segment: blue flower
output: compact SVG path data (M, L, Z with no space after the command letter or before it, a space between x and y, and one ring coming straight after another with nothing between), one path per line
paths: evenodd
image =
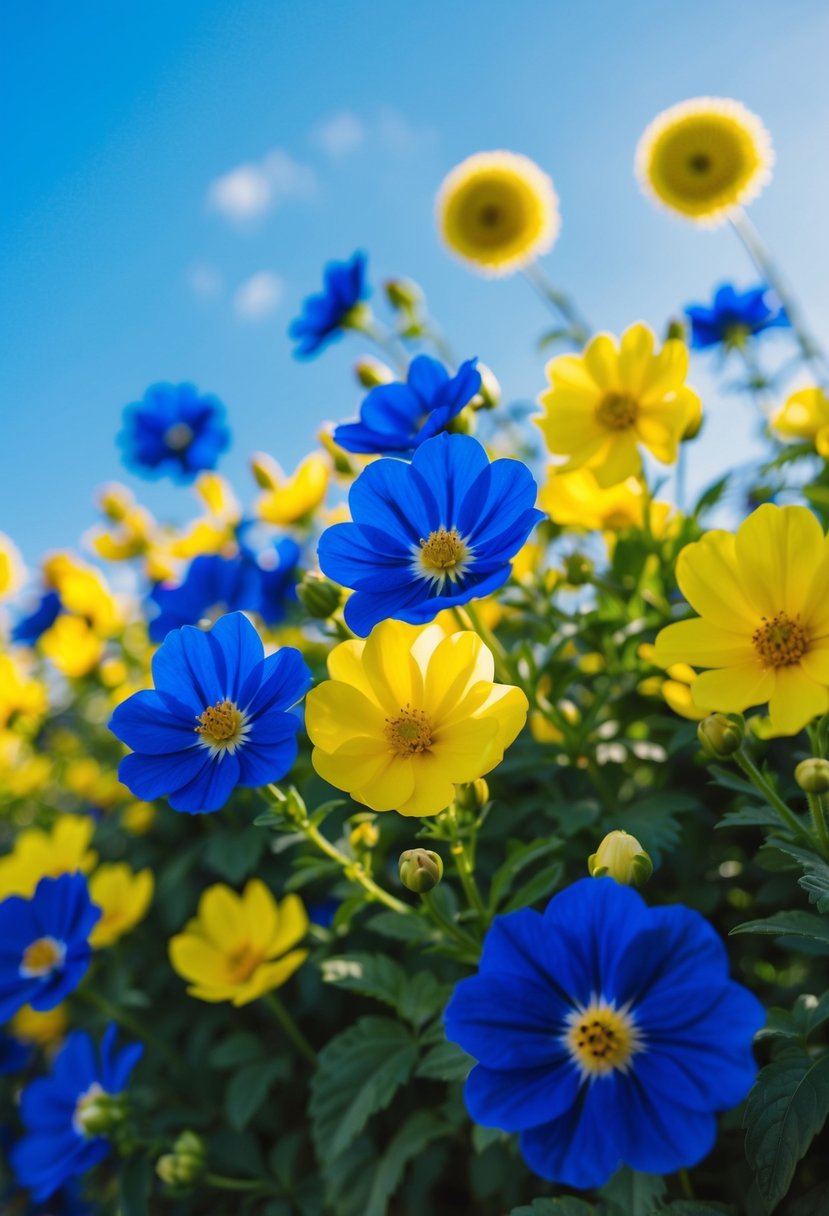
M790 326L789 318L774 293L762 285L739 294L731 284L723 284L716 290L712 306L688 305L684 311L691 324L691 346L695 349L705 349L722 343L728 346L740 346L749 337L769 328Z
M307 297L303 303L301 313L290 325L289 336L297 342L294 353L297 357L305 358L313 356L331 340L340 335L349 314L370 293L366 281L366 255L357 251L348 262L329 262L324 269L324 288L322 292Z
M44 633L52 626L62 610L62 605L59 594L55 591L47 591L42 596L36 608L26 617L17 622L12 630L11 637L14 642L33 646Z
M202 471L215 469L219 457L230 445L230 433L225 423L225 408L214 395L201 396L194 385L187 383L177 385L158 383L149 387L141 401L127 406L124 412L124 428L118 438L125 464L140 475L160 476L168 475L178 482L190 482Z
M35 1080L24 1089L21 1100L21 1118L27 1132L11 1151L10 1159L18 1184L30 1190L36 1203L46 1199L66 1183L84 1174L105 1157L111 1149L109 1139L84 1127L93 1109L93 1103L103 1095L118 1096L125 1090L131 1074L143 1051L141 1044L130 1044L118 1052L115 1047L116 1029L111 1023L104 1034L99 1055L90 1036L84 1031L72 1031L56 1056L51 1075Z
M355 481L348 498L353 522L333 525L324 532L317 547L320 566L325 575L355 592L345 604L345 620L355 633L365 637L377 623L390 617L411 623L426 623L442 610L488 594L503 584L511 573L511 560L543 515L533 507L538 489L527 467L517 460L500 459L490 464L483 446L470 436L441 434L420 445L410 463L387 457L370 464Z
M0 1032L0 1076L18 1073L24 1070L31 1060L33 1053L31 1045L22 1042L13 1036Z
M32 897L11 896L0 902L0 1023L7 1021L27 1002L38 1012L54 1008L70 992L75 989L87 970L91 956L88 938L102 911L90 901L86 880L81 873L41 879Z
M521 1151L530 1168L545 1179L584 1189L600 1186L623 1164L642 1172L664 1174L698 1163L712 1149L716 1136L715 1112L730 1109L744 1098L757 1075L751 1041L765 1021L765 1011L749 990L729 980L727 954L717 934L698 913L680 906L648 908L638 893L607 878L581 880L552 899L544 915L528 908L496 919L486 938L478 975L459 982L446 1012L446 1034L479 1061L467 1080L464 1100L475 1122L521 1134Z
M134 750L120 762L118 777L138 799L151 801L165 795L174 810L190 813L214 812L222 807L236 786L258 787L281 779L291 767L297 754L296 734L301 720L289 710L303 697L311 682L310 673L298 650L286 646L265 660L262 641L243 613L235 612L222 617L208 633L189 626L170 632L152 660L155 690L137 692L117 707L109 724L114 735Z
M452 420L480 389L482 377L476 369L477 359L472 359L463 363L453 378L440 362L425 355L418 355L408 368L407 383L397 382L377 386L368 393L361 406L359 421L338 425L333 434L335 442L349 452L369 454L412 451L427 439L444 430Z

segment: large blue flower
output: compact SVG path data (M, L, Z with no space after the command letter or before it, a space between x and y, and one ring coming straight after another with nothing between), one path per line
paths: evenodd
M266 659L259 634L243 614L236 611L221 618L208 633L189 626L170 632L152 660L155 690L137 692L117 707L109 724L114 734L134 751L120 762L118 777L137 798L150 801L166 795L173 810L195 813L216 811L222 807L236 786L258 787L281 779L291 767L297 754L296 734L301 720L289 710L305 695L312 677L298 650L285 646Z
M27 1133L12 1150L10 1157L13 1170L20 1185L30 1190L35 1202L45 1200L66 1183L84 1174L105 1157L110 1150L110 1140L84 1127L94 1108L95 1101L103 1095L118 1096L126 1089L130 1076L143 1051L141 1044L129 1044L119 1052L115 1047L116 1027L110 1024L104 1034L99 1055L90 1036L85 1031L74 1031L67 1038L55 1059L51 1075L34 1081L23 1090L20 1114Z
M739 293L731 284L723 284L717 289L711 306L689 305L684 310L691 324L691 346L695 349L704 349L720 344L728 346L741 345L747 338L773 327L790 327L789 318L775 294L763 285Z
M543 515L533 507L538 489L527 467L517 460L500 459L490 464L483 446L469 436L440 434L417 448L411 463L387 457L368 465L350 489L349 504L353 522L333 525L322 534L318 550L320 568L328 577L355 591L345 605L345 618L352 631L364 637L381 620L393 618L413 623L427 623L441 610L490 593L508 580L512 559Z
M118 438L125 464L140 475L159 476L168 475L178 482L192 481L200 471L215 469L219 457L230 445L230 432L225 423L225 408L215 395L201 395L193 384L156 383L148 388L142 400L127 406L124 412L124 427Z
M294 353L297 357L306 358L314 355L331 340L340 335L348 315L369 293L366 277L366 255L358 251L346 262L329 262L324 269L324 287L322 292L307 297L303 303L302 312L290 325L289 334L297 343Z
M341 424L334 431L334 441L347 451L365 454L410 452L429 438L443 431L480 389L481 377L476 368L477 360L473 358L463 363L453 378L440 362L426 355L418 355L408 368L407 381L379 385L369 392L361 405L359 421Z
M0 902L0 1024L8 1020L25 1004L29 1003L39 1012L52 1009L77 986L88 968L91 954L88 938L102 911L91 902L85 877L77 873L41 879L32 897L11 896Z
M729 979L726 949L710 925L696 912L680 906L649 909L637 893L609 878L583 879L552 899L544 915L528 908L496 919L487 935L478 976L460 981L446 1011L446 1034L479 1061L466 1082L466 1106L476 1123L521 1133L521 1150L530 1168L546 1179L585 1189L602 1185L622 1163L642 1172L663 1174L697 1163L712 1149L716 1135L716 1112L732 1108L744 1098L757 1075L751 1041L766 1019L762 1006L745 988Z

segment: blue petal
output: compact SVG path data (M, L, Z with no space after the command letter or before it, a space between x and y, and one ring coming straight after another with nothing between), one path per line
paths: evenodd
M118 778L141 801L152 801L181 789L194 780L210 760L209 751L202 746L187 751L158 756L151 756L134 753L123 758L118 768Z
M569 944L566 951L560 951L560 965L569 962L574 976L578 968L579 990L573 994L581 1004L587 1004L592 994L604 995L608 1000L621 999L614 983L617 959L623 955L628 942L650 925L650 913L639 893L608 878L583 878L553 897L544 914L547 943L553 945L559 936Z
M577 1101L569 1111L557 1119L523 1132L520 1139L521 1152L530 1168L543 1178L581 1189L589 1189L602 1186L622 1164L622 1137L626 1116L620 1104L618 1084L619 1073L614 1073L583 1087Z
M381 582L399 579L401 573L407 570L412 560L409 542L396 535L385 533L373 527L363 529L355 523L337 523L325 530L318 543L318 559L321 572L342 586L358 589L370 588Z
M313 677L299 650L293 647L282 647L264 661L261 682L254 695L243 688L240 704L249 706L250 714L258 719L274 712L282 712L294 705L304 696L311 684ZM256 735L260 737L265 725L259 721L255 728Z
M620 1118L615 1120L617 1137L623 1160L630 1168L644 1173L665 1174L696 1165L714 1148L717 1130L716 1118L710 1111L692 1110L680 1104L678 1100L651 1092L641 1084L635 1073L619 1078Z
M624 945L617 943L617 959L612 967L605 966L605 976L620 1003L633 1002L639 1018L646 1019L649 995L654 998L654 1011L649 1020L659 1023L669 1010L673 993L680 988L698 991L698 1000L674 1012L681 1018L692 1017L710 1005L707 994L723 986L728 976L728 961L724 945L712 926L696 911L680 906L650 909L640 931ZM614 880L598 880L606 884Z
M133 750L147 754L157 755L183 751L198 745L198 737L196 733L196 717L189 707L169 696L164 696L153 690L142 690L132 695L117 706L109 723L109 728L115 736Z
M185 626L168 634L163 643L153 657L152 664L153 681L157 690L168 693L179 701L193 706L195 712L200 713L208 706L223 698L223 691L219 683L206 636L202 631L189 626Z
M470 436L443 433L429 440L420 446L413 457L411 467L434 493L437 505L437 521L432 527L448 527L457 526L468 490L474 481L489 464L485 450L479 442Z
M464 1096L467 1109L473 1121L483 1126L494 1126L508 1132L522 1131L559 1117L574 1104L580 1084L579 1075L569 1060L562 1058L561 1062L534 1068L504 1071L479 1064L472 1070L465 1084Z
M424 479L413 474L414 465L394 458L382 458L365 468L351 488L349 495L349 505L352 518L357 525L367 524L407 545L417 545L420 538L441 525L439 508L433 490ZM430 443L441 441L439 437Z
M488 1067L502 1071L530 1069L562 1063L569 1055L561 1039L569 1006L547 982L539 983L512 975L479 974L462 980L457 985L445 1013L446 1036Z
M270 740L267 746L259 746L255 743L248 743L238 752L240 767L240 775L239 784L246 787L257 788L280 780L289 772L295 761L298 749L296 734L297 721L293 718L293 726L286 726L284 735L280 738ZM281 715L285 720L291 715Z
M222 617L213 627L209 635L212 641L220 647L227 668L226 696L235 703L239 702L241 689L251 674L260 671L264 660L264 647L257 631L242 612L234 612Z
M240 764L237 756L226 752L216 759L208 758L208 762L192 779L169 795L168 800L172 809L192 814L197 813L211 813L221 809L239 781L240 773Z

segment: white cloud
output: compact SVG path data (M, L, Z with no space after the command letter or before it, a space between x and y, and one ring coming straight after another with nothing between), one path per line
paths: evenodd
M284 287L283 281L275 273L263 270L254 274L242 283L234 293L233 304L236 314L245 321L258 321L263 319L277 307L283 297Z
M366 134L364 125L358 117L349 111L343 110L318 123L311 133L313 141L331 158L335 160L343 159L356 150L364 143Z
M208 207L220 212L231 221L242 222L259 218L290 198L309 197L316 189L316 176L312 168L297 161L285 149L271 149L260 161L242 163L210 183L208 190Z
M223 287L223 280L221 274L216 267L204 262L198 262L191 265L187 272L187 282L193 294L202 299L214 299L221 294Z
M438 138L438 131L433 127L413 125L401 112L387 106L379 114L377 125L377 132L381 143L389 150L398 156L409 156L435 144Z

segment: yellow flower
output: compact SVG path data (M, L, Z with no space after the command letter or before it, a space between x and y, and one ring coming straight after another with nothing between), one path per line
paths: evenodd
M735 534L715 530L682 550L677 561L677 580L686 599L701 616L697 618L665 627L656 640L656 661L663 667L678 662L711 669L700 674L691 686L692 699L697 708L728 713L768 703L772 728L781 734L794 735L816 716L829 710L829 544L815 516L806 507L763 505L752 513Z
M493 683L494 665L492 654L477 635L467 630L447 637L439 625L419 627L388 619L376 626L366 640L349 640L335 647L328 659L330 679L309 692L306 704L306 726L314 747L312 763L323 779L348 792L356 800L377 811L398 810L402 815L425 816L436 814L453 802L455 784L474 781L497 765L525 722L529 702L519 688Z
M600 486L593 472L588 469L579 469L570 473L561 473L554 465L549 471L547 480L539 495L539 505L559 526L580 528L589 531L618 532L644 526L644 485L638 478L633 477L605 489ZM655 501L651 503L651 530L656 537L662 535L672 507L667 502Z
M92 876L89 883L89 891L92 902L102 909L102 916L93 929L89 939L91 945L95 948L110 946L142 920L146 914L153 896L154 880L152 872L148 869L135 873L124 863L102 864Z
M57 552L46 558L43 564L44 580L59 593L63 608L68 612L84 619L95 632L102 637L112 636L121 625L121 616L116 602L101 573L67 552Z
M55 622L41 637L40 644L42 651L65 676L79 678L90 673L102 658L107 645L82 616L60 615Z
M95 829L94 821L89 817L62 813L48 832L38 828L25 829L16 839L12 853L0 861L0 897L15 894L30 898L41 878L80 871L87 874L95 865L97 854L88 848Z
M687 663L674 663L664 669L668 678L663 680L660 676L647 677L638 684L637 691L644 696L661 696L672 710L680 716L693 721L700 721L708 715L708 710L699 708L693 703L692 686L698 675ZM656 657L656 648L652 644L644 643L638 647L637 654L642 660L659 667Z
M737 208L753 200L770 178L774 157L770 136L759 119L737 100L705 97L686 101L669 108L655 118L641 137L636 154L636 172L644 192L657 202L691 220L705 226L713 226L722 222Z
M44 716L48 708L48 699L46 687L38 680L29 676L23 663L10 655L0 655L0 728L9 723L12 717L24 719L27 723L36 725Z
M285 983L307 957L307 949L291 949L307 934L308 920L303 903L296 894L288 894L280 905L260 880L251 878L241 896L222 883L208 888L200 899L197 918L189 922L182 933L172 938L169 945L171 963L177 973L191 983L187 994L208 1002L230 1001L236 1006L245 1005Z
M286 477L273 459L263 453L256 453L250 461L258 483L265 491L256 504L256 514L265 522L278 525L291 524L310 516L323 501L327 491L330 474L330 464L320 453L312 453L304 459L290 476Z
M551 387L538 396L545 412L538 424L553 455L569 457L558 472L570 472L584 467L592 471L601 489L616 485L641 471L640 443L663 463L674 464L685 428L700 406L696 393L684 384L688 366L688 349L680 339L668 339L658 354L654 353L654 335L647 326L639 322L626 330L618 345L610 334L598 334L587 345L581 355L563 355L553 358L545 368Z
M131 803L121 811L121 825L126 832L138 836L144 835L150 831L156 818L156 809L151 803L141 801Z
M772 426L781 438L792 441L813 441L819 454L825 458L829 458L829 398L820 387L814 386L802 389L792 394L774 415L771 420Z
M24 1005L13 1017L10 1024L10 1031L17 1039L43 1047L50 1047L62 1040L68 1025L68 1018L65 1004L60 1004L50 1010L42 1012L35 1011L30 1005Z
M103 769L92 756L82 756L73 759L67 764L64 774L65 786L80 799L99 808L105 808L113 805L120 801L123 789L115 771Z
M0 735L0 788L6 796L13 798L26 797L38 791L42 791L52 773L52 761L50 756L33 750L29 740L8 731L2 731ZM0 861L0 873L4 862Z
M552 248L560 227L557 196L550 178L529 157L505 151L477 153L457 165L442 182L436 201L436 219L441 236L451 251L473 268L486 275L503 276L521 269Z
M156 545L151 554L152 561L156 568L162 568L166 559L188 559L204 554L222 553L233 554L237 551L236 527L242 516L242 510L228 482L217 473L208 471L200 474L195 483L194 490L206 507L206 514L192 523L178 536Z
M14 592L22 580L23 564L19 551L10 538L5 533L0 533L0 599L4 598Z

